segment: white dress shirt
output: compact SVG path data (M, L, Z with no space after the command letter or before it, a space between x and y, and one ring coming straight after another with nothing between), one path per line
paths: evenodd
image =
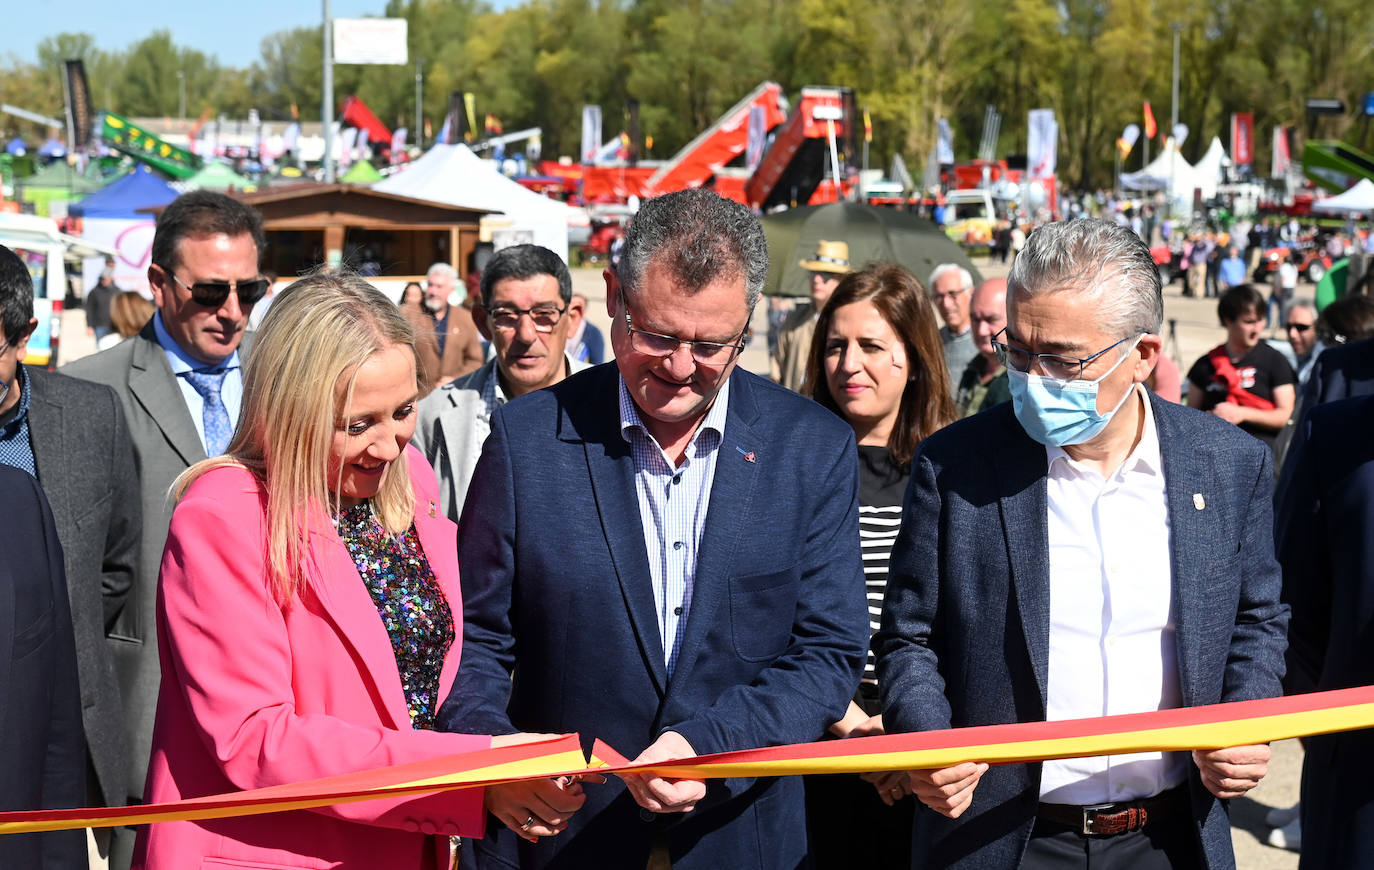
M1145 420L1140 441L1116 473L1105 481L1096 470L1072 460L1062 448L1048 447L1048 527L1050 590L1047 720L1056 721L1181 707L1171 581L1170 524L1158 436L1150 403L1137 387ZM1045 762L1039 799L1051 803L1093 805L1149 797L1185 781L1189 761L1186 753L1153 752Z
M221 399L225 406L231 423L236 426L239 416L243 392L241 362L237 349L224 361L217 366L211 366L190 356L168 332L158 311L154 316L155 333L159 344L165 353L201 442L203 448L207 450L203 417L204 400L186 377L181 376L184 372L221 368L227 369L227 373L221 385Z

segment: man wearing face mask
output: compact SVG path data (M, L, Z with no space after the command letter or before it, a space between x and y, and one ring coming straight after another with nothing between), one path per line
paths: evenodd
M956 423L926 440L915 459L875 649L886 724L905 732L1002 723L1085 718L1276 696L1280 693L1287 619L1270 529L1272 459L1266 446L1219 419L1160 400L1143 388L1161 352L1162 289L1148 249L1131 231L1097 219L1050 224L1033 234L1008 277L1007 327L996 341L1010 378L1012 402ZM936 812L918 814L914 866L976 868L1169 868L1234 866L1225 799L1243 795L1266 774L1268 746L1245 746L1210 751L1147 753L991 767L978 763L909 773L913 793Z

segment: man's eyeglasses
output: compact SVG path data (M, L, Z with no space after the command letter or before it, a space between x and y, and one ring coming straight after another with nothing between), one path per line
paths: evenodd
M1300 333L1305 333L1313 328L1313 324L1307 324L1291 323L1286 325L1286 329L1296 331Z
M567 309L558 307L552 304L543 304L527 309L505 306L494 308L487 312L488 320L493 328L505 331L515 330L518 326L521 317L526 315L530 317L537 332L546 333L552 332L559 322Z
M270 281L260 278L234 282L205 281L187 285L170 269L162 270L171 277L175 283L189 291L193 302L206 308L218 309L224 305L230 293L236 291L240 306L247 308L264 298Z
M1045 375L1058 381L1065 382L1081 378L1086 367L1089 363L1124 343L1135 338L1136 333L1114 343L1107 347L1084 358L1052 353L1033 353L1025 349L1001 341L995 336L991 342L999 362L1008 368L1028 374L1037 361ZM996 336L1005 336L1006 328L998 332Z
M738 341L734 343L722 343L703 341L688 341L672 336L640 330L633 327L629 310L626 306L625 319L632 349L646 355L658 357L670 357L684 344L689 346L692 357L697 364L708 366L725 366L745 347L744 339L748 332L748 324L741 333Z

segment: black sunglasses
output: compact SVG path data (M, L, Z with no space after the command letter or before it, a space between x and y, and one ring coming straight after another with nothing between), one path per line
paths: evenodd
M184 282L171 270L164 270L179 285L191 293L192 301L199 305L214 309L222 307L232 290L236 290L239 304L244 307L250 306L261 300L265 295L270 282L261 278L230 283L217 281L199 282L189 285Z
M1301 333L1305 333L1313 328L1313 324L1290 324L1292 323L1286 325L1286 329L1291 330L1295 330Z

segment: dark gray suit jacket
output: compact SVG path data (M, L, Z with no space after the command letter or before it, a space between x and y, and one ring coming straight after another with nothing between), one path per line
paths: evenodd
M29 412L30 438L39 480L51 505L63 552L75 634L83 724L99 796L106 805L122 805L129 796L123 784L127 753L118 683L106 635L117 628L136 575L140 529L138 474L121 405L110 388L27 366L31 394Z
M1008 403L949 426L925 441L914 460L900 534L893 552L880 632L874 640L887 729L897 733L1046 719L1050 591L1045 448L1027 437ZM1151 396L1165 475L1171 531L1172 598L1181 694L1185 707L1280 695L1288 609L1280 603L1280 579L1273 548L1271 508L1272 454L1263 443L1219 419ZM913 867L995 870L1018 867L1032 827L1038 801L1041 764L994 766L984 774L965 813L955 821L925 809L917 815ZM1195 822L1207 868L1235 867L1226 808L1203 787L1196 768L1191 768L1190 786Z
M138 335L95 355L72 362L63 368L63 373L110 386L118 396L124 412L138 468L141 494L142 526L138 575L128 603L111 636L125 713L126 736L130 741L125 785L126 801L141 802L150 752L152 730L160 680L155 625L157 577L173 505L168 491L175 478L190 465L207 457L175 376L150 321Z

